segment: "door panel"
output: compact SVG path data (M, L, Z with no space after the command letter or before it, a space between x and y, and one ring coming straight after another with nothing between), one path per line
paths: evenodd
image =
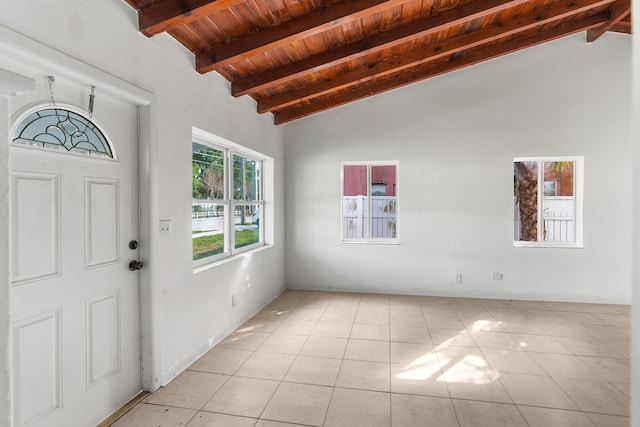
M56 175L17 171L11 171L12 205L12 285L18 285L30 281L58 275L60 271L60 176Z
M98 93L94 117L110 137L117 153L116 161L16 146L11 146L11 232L12 284L10 291L10 308L13 356L12 368L14 403L13 426L33 425L75 427L95 426L140 391L139 273L129 271L128 264L131 259L138 259L138 252L128 248L128 241L138 238L137 147L137 107ZM56 79L55 94L62 99L82 99L84 88ZM24 105L32 102L33 94L30 99L17 97L14 114ZM46 76L34 77L39 81L46 81Z
M87 268L97 267L117 262L119 258L119 240L118 181L109 179L85 178L85 259Z
M13 377L14 387L14 417L17 425L24 425L43 417L61 406L62 383L61 362L61 343L60 310L55 310L15 323L13 327L13 337L14 341L13 352L14 373Z
M88 300L87 305L87 384L90 388L103 379L120 371L121 361L120 344L121 340L120 309L120 291L113 291L106 295Z

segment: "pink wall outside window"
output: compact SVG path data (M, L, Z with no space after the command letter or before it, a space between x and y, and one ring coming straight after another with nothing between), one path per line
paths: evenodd
M367 186L367 165L344 165L344 181L343 196L349 196L368 195ZM371 181L372 185L380 184L384 184L386 188L386 196L395 196L396 182L396 166L391 165L387 166L371 166Z

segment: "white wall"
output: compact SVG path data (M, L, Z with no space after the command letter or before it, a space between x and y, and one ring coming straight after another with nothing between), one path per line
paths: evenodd
M293 122L286 131L286 276L287 286L293 288L562 300L631 302L630 230L631 223L630 112L630 36L607 34L594 44L586 45L583 33ZM556 156L580 155L585 157L584 249L516 248L512 246L513 214L512 158L523 156ZM340 162L356 160L399 160L399 246L340 244ZM503 281L491 281L491 272L504 273ZM455 273L463 274L463 286L454 285Z
M271 115L257 116L255 102L246 97L236 100L231 97L228 82L214 72L201 77L193 68L193 55L166 34L149 39L137 32L137 13L123 1L73 0L58 2L23 0L18 2L3 2L0 24L88 64L153 93L155 98L150 107L140 111L143 128L142 154L143 214L141 227L144 270L142 296L149 302L143 313L145 325L153 333L154 344L145 344L145 356L153 361L145 366L145 387L152 388L165 383L254 312L284 289L284 202L283 129L273 126ZM191 257L191 139L192 125L275 158L275 229L273 247L197 274L193 273ZM158 219L172 219L172 235L165 237L158 237ZM231 294L240 294L242 305L231 308ZM0 209L1 232L8 222L6 210ZM7 286L3 276L0 285L0 306ZM0 149L0 173L6 168L7 160ZM6 394L6 387L0 383L0 402ZM6 330L0 330L0 344L7 339ZM0 248L0 259L8 258L3 244ZM4 183L0 189L0 195L4 194Z
M640 84L640 33L636 30L633 36L633 71L632 92L633 96L632 115L632 161L633 167L633 189L632 193L633 207L633 278L633 310L632 341L632 355L631 403L632 412L631 427L640 426L640 356L640 308L640 167L640 125ZM636 13L633 17L633 26L637 29L640 24L640 16ZM640 0L633 0L632 6L635 11L640 10Z

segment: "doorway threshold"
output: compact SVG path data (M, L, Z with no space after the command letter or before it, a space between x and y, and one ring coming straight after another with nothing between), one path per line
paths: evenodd
M133 408L146 397L151 393L147 391L141 391L124 405L116 411L103 421L96 426L99 427L108 427L114 423Z

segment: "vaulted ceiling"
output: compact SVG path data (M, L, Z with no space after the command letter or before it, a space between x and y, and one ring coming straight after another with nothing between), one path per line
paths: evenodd
M259 113L272 112L276 124L284 123L363 98L576 33L586 31L585 42L594 42L607 31L631 34L631 0L288 0L124 0L138 11L140 31L150 37L165 31L194 53L196 70L201 73L217 71L231 83L231 95L235 97L247 95L255 99Z

